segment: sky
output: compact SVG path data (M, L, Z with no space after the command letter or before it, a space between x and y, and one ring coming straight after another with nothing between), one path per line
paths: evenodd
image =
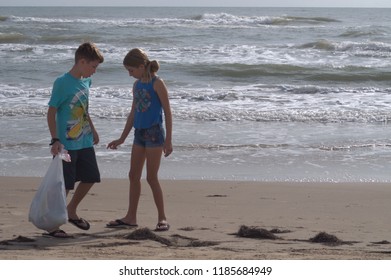
M381 7L391 8L391 0L147 0L143 1L137 0L67 0L14 0L0 0L0 6L205 6L228 7L233 7L237 6L246 7Z

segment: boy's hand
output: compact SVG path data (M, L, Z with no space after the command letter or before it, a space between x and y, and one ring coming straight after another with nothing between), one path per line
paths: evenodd
M63 145L59 142L61 141L56 141L56 143L55 141L51 147L51 154L54 156L60 153L63 147Z
M98 133L97 133L95 129L93 132L93 144L96 145L98 144L100 140L99 137Z

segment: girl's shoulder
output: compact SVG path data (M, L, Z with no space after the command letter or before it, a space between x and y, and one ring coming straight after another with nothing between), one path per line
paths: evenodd
M167 92L167 88L165 83L163 79L159 77L157 77L153 85L154 90L158 93L158 94L163 92Z
M138 80L135 82L139 85L146 86L146 87L150 86L155 87L155 85L160 85L164 83L162 79L158 76L156 75L152 77L151 80L147 81Z
M156 77L155 75L152 79L152 83L154 84L158 83L159 84L164 84L164 80L159 76L156 75Z

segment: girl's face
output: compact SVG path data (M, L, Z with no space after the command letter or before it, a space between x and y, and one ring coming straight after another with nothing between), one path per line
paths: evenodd
M125 66L125 67L129 73L129 76L131 76L137 79L141 79L143 76L144 70L145 70L143 65L138 66L140 67Z

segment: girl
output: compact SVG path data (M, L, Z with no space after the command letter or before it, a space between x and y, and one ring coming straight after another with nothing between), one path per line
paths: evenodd
M133 127L135 128L131 157L131 165L129 173L130 186L128 211L124 218L109 222L106 226L111 228L120 227L137 227L137 219L136 217L138 204L141 192L141 177L144 164L146 161L147 175L147 181L152 190L154 199L158 212L158 220L156 228L157 231L165 231L170 228L165 216L163 194L158 178L158 173L162 152L167 158L172 152L172 117L167 88L163 80L155 74L159 71L159 64L156 60L150 61L146 53L142 50L137 48L131 50L125 57L123 63L130 76L134 77L136 80L133 86L133 100L132 107L123 131L119 139L113 141L108 144L108 148L115 149L124 142ZM162 111L164 111L165 120L166 138L164 134Z

